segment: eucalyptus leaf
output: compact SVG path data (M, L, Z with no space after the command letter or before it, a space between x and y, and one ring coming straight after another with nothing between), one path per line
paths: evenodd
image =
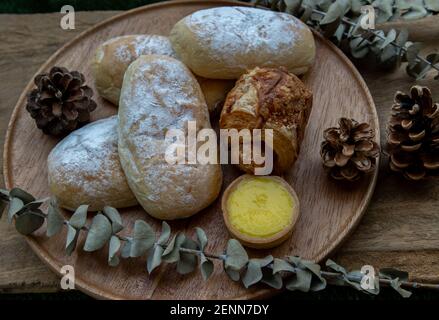
M366 30L362 28L360 23L357 23L353 26L349 26L347 31L348 31L346 35L340 35L343 37L347 37L345 38L350 39L357 36L367 39L370 37L371 37L372 33L369 29ZM342 25L347 27L348 26L343 23ZM359 21L359 18L356 19Z
M399 270L392 268L383 268L379 270L379 277L383 279L391 280L390 285L393 289L397 291L402 297L406 298L410 297L412 293L409 291L402 288L401 287L401 282L403 281L407 281L409 280L409 276L407 272Z
M437 53L433 53L431 54L430 54L426 56L426 60L427 60L432 64L434 65L438 63L439 61L439 54Z
M253 259L250 259L247 265L247 269L242 280L245 287L247 288L256 283L262 280L263 276L263 268L267 267L269 265L273 262L273 257L270 255L261 259L257 258Z
M128 240L126 240L122 248L121 253L121 257L125 259L130 257L131 252L132 240L130 237Z
M381 278L388 279L393 279L398 278L402 281L407 281L409 280L409 276L408 272L403 271L392 268L382 268L379 270L379 274Z
M274 259L272 255L269 255L263 258L255 258L251 260L253 260L257 263L258 263L261 268L265 267L272 263Z
M345 268L340 265L339 265L332 260L330 259L329 258L326 262L326 266L334 271L344 274L347 274L347 272Z
M295 272L295 268L288 262L282 259L275 258L273 264L273 274L276 274L280 272Z
M240 272L231 268L224 268L224 269L226 273L229 277L232 280L236 282L237 281L239 281L240 277Z
M194 271L196 267L197 263L197 257L193 254L190 253L180 252L180 258L177 263L177 272L182 275L190 273ZM192 239L186 238L180 247L195 250L197 249L197 245Z
M20 198L12 197L9 204L8 215L8 222L11 223L15 215L20 212L23 208L24 207L24 203Z
M375 0L373 4L376 14L376 23L379 24L388 21L394 15L393 10L392 1L384 0Z
M337 0L331 4L326 12L326 14L322 20L320 22L320 26L332 23L342 18L350 9L351 8L349 0Z
M248 255L246 251L240 243L235 239L230 239L228 242L226 252L225 267L226 269L231 268L235 270L239 270L245 266L248 261Z
M0 187L0 200L9 201L10 195L9 191L5 189L1 189Z
M184 234L179 232L173 238L167 246L164 252L163 251L162 259L167 262L169 263L173 263L177 262L180 258L180 248L186 238Z
M162 255L164 251L163 247L159 245L157 245L149 252L147 260L147 270L150 275L153 271L155 269L161 264L162 260Z
M390 285L393 289L399 293L402 297L407 298L411 296L412 294L410 291L406 290L401 287L401 281L397 278L391 280Z
M245 287L248 288L252 285L255 284L261 280L263 276L261 267L258 261L253 260L255 259L250 259L247 265L247 269L242 279L242 281Z
M385 39L386 40L383 40L380 46L380 49L383 49L392 43L396 39L397 35L397 34L395 29L391 29L388 33Z
M317 6L322 10L326 12L334 1L335 0L313 0L314 6Z
M44 198L46 199L42 199L29 202L24 205L24 209L29 210L34 210L38 209L41 205L49 199L50 198Z
M271 3L271 9L274 10L277 8L278 2L281 0L272 0Z
M67 225L68 231L67 230L66 244L65 249L66 247L66 253L69 257L75 249L80 230L76 230L75 228L70 225Z
M200 250L203 252L208 242L208 240L206 235L203 229L196 227L196 233L197 239L199 246Z
M423 61L417 61L416 63L410 64L407 65L406 70L407 74L413 77L417 80L423 79L428 72L429 70L430 72L431 67L430 65Z
M396 48L392 46L387 46L378 56L378 62L380 65L382 69L388 69L388 70L396 67L398 61L397 57L398 57L397 53Z
M360 14L361 12L361 8L365 5L369 3L370 2L366 2L366 0L351 0L351 8L352 12L357 13L355 14Z
M404 46L405 44L408 40L409 34L407 29L404 28L400 30L398 35L395 40L395 43L400 46Z
M71 217L69 221L69 225L79 230L85 226L87 217L88 205L80 205L75 211L73 215Z
M135 222L133 235L133 239L131 247L130 257L139 257L145 254L153 245L155 241L155 234L151 226L144 221L140 220L136 220Z
M299 269L297 269L295 275L290 278L286 283L286 289L291 290L289 291L294 291L298 290L303 292L307 292L311 289L312 274L309 270Z
M200 268L202 276L204 280L207 280L213 272L214 270L214 266L213 262L209 259L202 253L200 255Z
M408 20L416 20L424 17L427 15L427 11L424 6L423 4L411 4L411 6L401 15L403 19Z
M295 267L304 270L311 272L311 277L312 275L310 290L313 291L318 291L322 290L327 287L326 286L326 279L324 279L321 275L321 270L320 265L319 265L307 260L304 260L298 257L288 257L289 262L294 264ZM296 272L297 274L297 269Z
M113 235L110 240L109 244L109 248L108 263L110 266L114 267L118 265L120 261L119 257L117 256L117 252L118 252L121 246L121 242L119 238L117 236Z
M345 43L348 43L352 56L359 59L364 58L370 53L374 55L380 68L389 70L400 66L401 62L405 62L407 55L405 51L409 46L408 33L403 29L399 32L391 31L386 35L383 30L375 29L363 30L359 22L363 14L361 10L364 5L373 5L375 12L375 23L379 24L389 21L394 21L402 19L414 19L437 13L439 1L435 0L292 0L274 1L266 0L252 1L275 11L284 11L297 17L311 27L320 31L345 50ZM431 69L431 63L420 62L421 58L416 52L406 69L407 74L419 80L425 77ZM439 74L434 78L439 80Z
M309 20L313 12L313 11L312 7L308 6L302 7L303 9L303 11L300 17L300 20L305 23Z
M103 212L108 218L111 222L112 226L112 232L115 234L119 232L123 229L122 219L117 209L109 206L106 206L103 208Z
M439 12L439 1L435 0L424 0L425 6L427 9L435 12Z
M285 6L286 4L285 12L296 16L300 12L303 0L284 0Z
M84 246L84 251L90 252L95 251L101 248L110 240L112 233L112 228L111 224L109 220L105 215L101 214L97 214L93 219L90 227L87 234L86 240Z
M370 45L368 41L366 41L361 37L356 37L349 42L350 47L352 56L355 58L360 59L365 57L369 52L370 51L369 46Z
M23 201L24 205L25 204L32 202L36 200L32 195L25 191L19 188L14 188L10 190L9 195L10 197L14 198L18 198Z
M162 223L162 229L161 234L157 242L158 244L163 245L167 243L170 237L171 231L169 224L164 221Z
M414 43L406 49L406 54L405 54L407 62L408 60L409 65L413 65L416 64L417 59L417 55L418 55L421 48L421 44L419 43Z
M395 40L395 42L399 47L394 49L397 51L396 56L396 66L399 68L401 64L405 57L405 53L403 49L404 48L408 45L408 37L409 35L407 29L402 29Z
M346 270L341 266L336 263L333 260L329 259L326 262L326 266L330 269L339 273L340 273L340 279L342 279L344 283L345 283L356 289L360 291L363 291L359 282L352 281L348 278L348 274Z
M281 289L283 285L283 282L282 277L279 273L275 274L272 273L270 269L269 271L266 267L265 269L262 269L263 275L261 282L273 288L277 289Z
M342 26L342 23L341 18L338 18L330 23L320 24L321 31L322 29L322 33L325 37L329 38L335 35L340 26Z
M47 221L46 236L51 237L58 233L62 229L64 222L64 218L59 211L59 209L57 205L52 200L49 204L48 209Z
M22 214L21 214L16 217L15 224L16 230L20 233L24 235L28 235L32 233L38 229L43 225L45 220L41 211L27 211ZM38 210L40 209L35 209Z
M335 31L335 33L333 35L333 40L338 44L340 44L343 38L344 34L346 30L346 25L342 24L340 24Z
M280 0L278 6L279 12L284 12L286 9L286 5L284 1L285 0Z

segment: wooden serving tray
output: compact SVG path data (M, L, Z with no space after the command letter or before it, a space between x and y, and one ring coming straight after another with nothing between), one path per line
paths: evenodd
M365 210L373 192L377 175L377 171L367 178L353 185L336 183L328 179L322 168L319 153L323 130L334 125L339 117L344 116L371 123L379 144L379 130L378 119L372 98L362 78L347 58L332 44L316 34L317 52L315 65L303 80L314 92L313 107L297 165L284 176L294 187L300 199L302 211L292 238L277 248L269 251L248 251L253 256L271 254L275 256L296 255L319 262L333 252L356 226ZM217 261L215 271L208 281L204 282L198 272L185 276L178 275L171 265L165 265L148 277L145 259L123 260L118 268L107 267L107 248L95 253L87 253L81 250L85 236L80 237L77 251L68 258L64 252L65 231L50 240L45 236L43 228L27 239L31 247L43 261L59 274L61 266L68 264L75 266L76 287L95 297L115 299L213 299L259 298L276 292L261 285L248 289L228 279ZM96 47L104 41L115 36L129 34L150 33L167 35L175 22L194 11L211 7L237 4L229 1L178 1L146 6L124 13L99 24L85 32L58 50L37 72L48 71L54 65L62 66L82 72L93 88L93 83L90 71L90 61ZM4 151L4 163L5 183L7 188L18 186L39 197L48 196L46 161L48 153L59 140L43 134L39 131L25 109L26 95L33 86L32 79L23 92L14 110L9 124ZM223 252L229 237L221 216L219 199L202 212L189 219L171 222L172 231L180 230L192 234L194 227L199 226L205 230L209 238L208 252ZM149 217L139 206L122 210L126 232L130 232L135 219L145 219L158 230L161 222ZM96 96L99 107L93 114L93 121L116 113L117 108ZM232 166L223 166L224 178L223 189L241 173Z

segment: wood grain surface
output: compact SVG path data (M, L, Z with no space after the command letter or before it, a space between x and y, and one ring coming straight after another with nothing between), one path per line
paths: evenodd
M275 249L262 251L250 251L252 256L272 254L279 257L294 255L319 262L333 252L358 223L372 195L377 175L377 171L354 185L338 184L328 179L322 167L319 152L324 128L335 125L340 116L351 117L371 124L375 137L379 140L379 128L377 114L370 94L362 78L347 58L333 45L316 34L317 60L303 81L313 90L313 106L298 160L292 169L283 176L295 189L301 201L301 214L291 238ZM42 229L26 239L34 250L56 273L66 264L75 266L75 283L77 287L95 297L115 299L237 299L259 298L275 292L263 286L256 286L248 290L238 283L230 281L217 261L215 271L209 281L203 281L200 272L184 277L169 269L176 266L164 265L148 278L142 259L124 260L117 269L107 266L107 250L102 250L91 255L77 249L70 258L65 255L64 246L65 232L48 239ZM197 10L216 6L237 4L225 1L174 1L136 9L112 19L89 30L59 50L37 72L48 71L54 64L82 72L86 79L92 79L90 63L97 46L110 38L125 34L149 33L166 35L179 19ZM6 187L19 186L40 198L48 195L47 176L47 156L59 139L47 136L37 129L25 109L26 95L34 85L32 81L24 89L11 118L7 133L4 152L4 170ZM203 227L211 241L206 249L210 252L223 252L229 236L221 214L220 196L212 205L193 217L179 221L169 222L173 231L181 231L191 234L196 226ZM129 235L136 219L144 219L158 231L162 222L148 216L140 207L121 210L125 228L122 233ZM93 120L116 114L117 108L97 96L98 109L93 113ZM226 164L223 168L224 177L223 189L241 174L234 166ZM82 247L85 237L84 232L78 242L78 248Z
M349 268L357 267L367 263L377 267L392 266L409 271L413 280L439 282L439 266L437 262L439 258L439 241L438 186L434 182L422 183L410 183L390 174L387 169L387 162L384 158L376 190L370 206L356 231L333 258ZM42 63L60 46L79 32L100 21L116 13L115 12L77 12L77 30L64 31L59 26L59 14L29 15L1 15L0 20L1 59L0 68L0 118L1 139L3 139L9 117L20 93L26 84ZM53 291L58 289L58 278L40 261L28 247L22 237L15 232L14 228L7 225L4 218L0 223L0 250L1 254L0 273L0 289L9 292ZM413 82L402 69L389 73L381 73L369 64L357 64L374 97L380 118L381 129L384 133L386 122L395 90L407 90ZM430 35L426 30L422 36L429 41L424 52L429 52L439 49L439 41L433 31ZM418 83L432 87L437 99L439 91L438 83L429 78Z

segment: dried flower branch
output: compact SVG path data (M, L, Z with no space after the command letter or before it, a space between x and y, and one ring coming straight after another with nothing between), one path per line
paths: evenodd
M320 265L291 255L283 259L274 258L270 255L261 259L249 258L247 252L237 240L229 239L224 254L214 254L205 251L208 241L206 234L201 228L195 228L195 240L180 232L171 237L171 229L167 223L163 221L161 232L157 235L148 223L136 219L131 237L118 234L124 228L121 217L117 209L110 207L106 207L95 215L90 225L86 223L88 205L79 206L69 220L65 220L54 200L50 199L47 215L38 208L50 198L36 200L33 196L21 189L15 188L9 191L0 189L0 204L8 205L8 217L11 222L15 221L16 230L25 235L29 235L40 228L47 219L46 235L51 237L60 232L63 227L67 227L66 253L70 255L75 249L80 231L87 233L83 250L88 251L100 250L108 243L108 265L117 266L121 258L134 258L147 255L147 270L150 274L163 263L174 263L179 274L187 274L193 272L198 265L203 278L207 280L214 270L213 259L223 262L223 269L233 281L241 281L246 288L260 282L276 289L285 288L289 290L297 290L305 292L323 290L327 284L347 285L366 293L378 295L380 286L392 287L404 297L409 297L412 293L402 288L423 288L439 290L439 285L409 282L407 273L393 269L382 269L375 279L373 289L365 289L360 285L364 276L360 271L349 272L329 259L326 263L327 271L322 271Z
M439 53L432 53L424 57L419 54L421 47L420 43L415 43L408 41L408 33L405 29L398 32L393 28L386 34L383 30L373 29L363 30L359 24L362 18L361 7L365 5L372 5L377 15L377 23L393 20L399 17L406 19L414 19L438 13L439 9L439 3L427 0L421 5L412 1L401 1L387 0L383 1L361 0L250 0L257 6L268 8L275 11L285 12L296 16L344 49L348 48L352 56L359 59L373 54L378 63L382 68L389 69L399 67L402 62L407 62L406 71L408 75L417 79L422 79L432 70L438 73L434 79L439 78Z

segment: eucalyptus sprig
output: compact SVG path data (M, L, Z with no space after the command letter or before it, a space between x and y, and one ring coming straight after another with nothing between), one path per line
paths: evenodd
M360 23L362 18L361 7L365 5L373 5L377 16L377 23L393 20L398 18L409 19L415 19L439 13L439 0L419 0L415 1L397 0L250 0L257 6L268 8L272 10L284 12L294 15L331 40L343 49L348 50L354 58L363 58L369 55L374 55L379 66L386 69L392 69L400 66L402 62L407 62L406 71L408 75L418 80L423 78L431 71L438 72L434 79L439 79L439 53L432 53L424 57L420 55L421 44L408 41L409 36L406 29L398 31L393 29L387 32L377 29L362 29Z
M171 237L171 227L163 220L161 231L156 233L150 225L142 220L136 220L131 235L122 235L121 232L124 228L121 217L117 209L108 206L95 214L90 224L87 225L88 205L80 205L67 221L61 213L61 210L54 199L47 198L38 200L22 189L14 188L9 191L0 189L0 204L8 206L8 220L15 223L16 230L24 235L29 235L43 226L47 220L46 233L47 237L52 237L66 227L67 231L65 250L69 256L77 247L77 243L80 232L85 232L86 236L83 250L90 252L101 250L107 245L109 266L116 267L122 259L146 257L146 270L150 274L163 263L176 264L176 271L182 275L190 273L198 267L204 280L208 279L214 271L214 260L220 261L224 270L231 280L241 282L246 288L262 283L276 289L286 288L286 290L307 292L323 290L328 284L341 285L348 285L360 291L375 295L380 292L380 286L391 287L404 297L409 297L411 292L403 288L426 288L439 290L439 285L409 282L407 272L391 269L382 269L375 278L373 290L361 285L365 275L358 271L348 272L341 266L329 259L326 263L327 270L321 270L320 265L296 256L290 256L280 259L270 255L263 258L249 258L248 254L238 240L230 239L225 250L221 255L207 252L208 237L202 228L195 228L195 237L191 238L180 232ZM47 214L40 209L41 205L49 200Z

